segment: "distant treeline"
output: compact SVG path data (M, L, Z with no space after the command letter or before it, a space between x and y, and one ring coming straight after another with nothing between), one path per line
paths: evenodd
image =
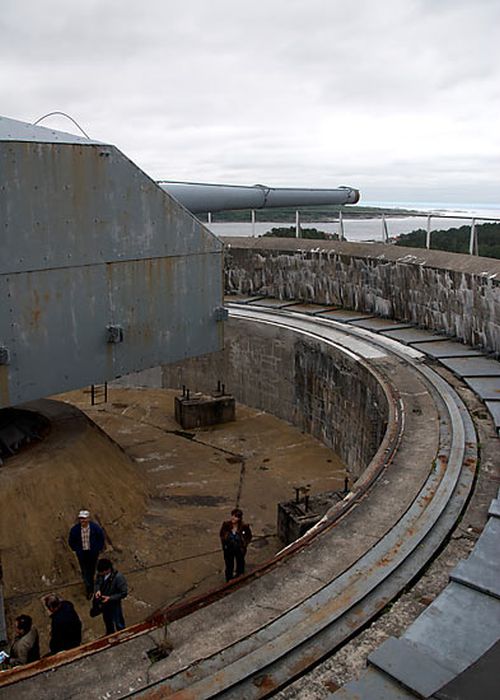
M340 209L345 219L364 219L376 217L380 217L383 211L387 217L411 215L417 213L413 210L388 210L372 207L331 205L329 206L312 206L302 209L298 207L275 208L269 209L256 209L256 220L289 223L294 223L297 209L299 210L301 222L325 222L338 221ZM212 222L243 222L247 223L251 221L251 209L232 210L217 212L212 215ZM207 213L197 215L201 219L207 221Z
M465 225L461 227L444 230L431 231L431 249L461 253L469 253L470 226ZM500 258L500 223L488 223L476 226L478 241L479 255L487 257ZM423 228L406 234L401 234L394 241L395 245L408 247L425 248L426 232ZM338 240L338 235L328 233L312 228L301 228L301 238L307 239L330 240ZM267 237L296 238L296 228L292 227L275 227L263 235Z
M320 231L315 228L301 228L300 236L303 239L334 240L338 240L339 238L337 234ZM263 235L263 237L292 238L296 237L296 227L274 227Z
M465 225L454 229L431 231L431 249L441 250L450 252L469 253L470 225ZM485 223L476 227L479 255L487 257L500 258L500 223ZM423 228L410 233L399 235L395 243L399 246L425 248L426 232Z

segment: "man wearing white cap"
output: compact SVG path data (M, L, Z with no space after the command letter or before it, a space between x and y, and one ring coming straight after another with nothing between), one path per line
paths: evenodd
M90 520L90 514L88 510L80 510L78 517L79 522L71 528L68 541L71 548L75 553L78 559L88 599L92 598L94 590L94 582L97 559L104 547L105 541L104 531L98 524Z

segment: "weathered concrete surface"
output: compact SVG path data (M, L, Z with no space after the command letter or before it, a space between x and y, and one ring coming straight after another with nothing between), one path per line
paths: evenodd
M287 611L291 610L353 564L377 542L408 509L434 467L438 443L439 415L422 379L415 375L405 361L379 353L378 366L400 387L406 419L406 430L401 440L398 452L382 477L376 483L370 497L358 503L350 518L346 518L337 523L335 528L321 534L296 556L286 558L262 576L254 578L243 587L235 590L230 595L169 624L169 636L175 649L168 658L152 665L145 654L161 637L161 631L146 634L67 665L60 665L54 673L45 673L22 682L14 688L18 699L30 698L35 694L41 699L55 697L63 688L67 698L82 697L82 685L91 678L96 697L105 696L111 690L117 698L156 679L180 674L173 682L190 685L203 671L203 660L218 654L243 640L252 648L261 643L255 632ZM0 688L0 697L7 697L12 688ZM137 420L135 404L127 412Z
M240 402L269 412L297 426L303 431L316 437L334 450L347 465L352 480L357 479L377 450L387 427L388 403L381 385L367 367L338 349L282 328L240 320L230 319L225 328L225 350L163 367L163 385L174 387L186 386L195 391L208 391L214 388L219 378Z
M332 450L275 417L238 405L236 422L193 431L190 439L174 420L174 392L163 390L138 390L109 387L108 403L91 406L89 392L72 392L59 397L72 404L56 401L34 402L33 407L43 409L52 423L52 431L46 440L8 460L0 470L0 548L2 552L9 634L17 614L29 613L41 633L42 654L47 650L48 620L40 599L52 590L74 602L84 624L84 642L91 642L104 634L102 619L88 617L90 604L85 597L76 560L66 543L68 532L80 507L88 507L104 528L107 536L106 553L128 580L130 592L123 605L127 624L138 623L158 608L224 584L224 564L218 536L221 523L236 504L242 508L255 536L247 555L247 570L270 558L283 546L276 536L277 502L294 496L293 486L304 479L304 460L308 462L307 477L315 493L342 487L345 468Z
M322 304L332 304L410 323L451 336L455 336L464 342L500 354L500 261L495 259L385 245L291 239L224 238L226 246L225 258L226 292L238 294L259 294Z

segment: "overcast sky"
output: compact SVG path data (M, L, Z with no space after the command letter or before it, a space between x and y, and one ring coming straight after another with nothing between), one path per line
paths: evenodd
M72 115L92 138L114 144L155 179L319 187L347 184L359 188L365 201L477 202L500 205L500 0L311 0L79 0L2 0L0 14L1 115L31 122L49 111L60 110ZM69 121L52 117L41 125L75 132Z

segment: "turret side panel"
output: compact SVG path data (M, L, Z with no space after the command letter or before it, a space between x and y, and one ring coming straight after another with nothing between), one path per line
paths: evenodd
M112 146L0 141L0 408L113 378L135 371L222 348L222 323L216 309L222 306L222 244L201 223Z
M0 251L0 274L58 267L86 265L93 263L220 251L223 245L202 224L114 147L96 145L0 142L0 213L2 244Z

